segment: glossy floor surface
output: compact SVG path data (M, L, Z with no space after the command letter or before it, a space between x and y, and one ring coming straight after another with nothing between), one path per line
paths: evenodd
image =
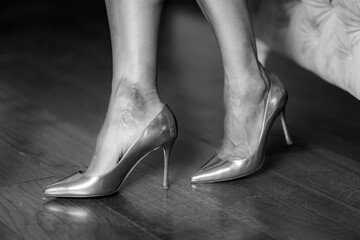
M285 143L280 124L277 120L269 138L267 156L264 166L260 171L243 179L215 184L190 184L190 176L212 156L221 139L223 108L221 60L215 38L193 0L189 4L169 3L163 17L159 55L159 91L164 101L172 107L179 122L179 135L170 160L170 187L168 191L162 189L162 152L157 152L138 165L116 195L93 199L59 199L43 198L41 192L45 186L86 166L91 157L95 140L105 114L110 90L111 70L111 51L104 5L102 1L65 1L57 3L49 1L17 1L13 3L1 3L0 12L0 231L0 239L360 239L360 102L346 93L324 82L317 77L278 55L271 55L266 65L281 78L290 93L287 111L288 122L295 144L289 148Z

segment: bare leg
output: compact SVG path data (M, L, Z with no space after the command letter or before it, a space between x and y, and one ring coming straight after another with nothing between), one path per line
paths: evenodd
M224 122L224 132L222 144L218 151L219 156L224 159L228 157L247 157L257 149L263 118L265 103L264 98L268 88L268 81L262 66L258 61L255 41L248 6L246 0L196 0L213 29L219 44L222 56L224 68L224 99L226 112Z
M113 68L112 91L106 117L98 137L95 152L91 163L85 174L92 176L102 174L110 170L115 166L116 162L142 132L151 121L162 109L163 105L158 95L156 86L157 43L159 23L163 0L105 0L106 4L111 36L113 60Z

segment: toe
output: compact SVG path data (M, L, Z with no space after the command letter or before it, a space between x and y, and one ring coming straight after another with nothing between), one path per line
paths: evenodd
M201 183L212 182L223 181L224 178L226 178L230 169L228 165L229 165L229 162L223 160L218 157L218 155L215 155L191 177L191 182L196 183Z

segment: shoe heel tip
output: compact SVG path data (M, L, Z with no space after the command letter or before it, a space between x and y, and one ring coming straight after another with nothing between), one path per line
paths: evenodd
M170 188L167 186L163 186L164 191L165 190L168 190Z

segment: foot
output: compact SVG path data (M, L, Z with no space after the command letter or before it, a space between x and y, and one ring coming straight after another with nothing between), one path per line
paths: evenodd
M246 176L260 169L263 163L265 154L264 147L266 143L263 137L267 135L271 125L277 116L278 112L283 109L287 99L287 94L284 87L276 76L270 75L264 75L264 80L271 82L271 86L268 87L269 90L265 91L265 95L256 108L253 104L249 104L243 108L249 111L240 112L245 116L240 119L251 119L245 123L248 125L239 125L235 124L231 125L228 123L239 123L239 115L232 115L233 111L228 111L225 121L225 131L223 143L217 154L215 155L192 176L191 181L194 183L207 183L225 181L234 179ZM267 119L264 123L264 113ZM264 136L260 139L261 132ZM237 135L238 131L243 135ZM292 140L288 138L289 144ZM266 132L262 132L264 127ZM235 101L228 101L231 103ZM231 129L232 126L235 130ZM232 121L227 121L229 119Z
M143 131L149 124L161 111L164 106L160 100L156 92L142 89L140 87L125 81L122 81L112 92L108 109L105 119L97 139L95 150L91 163L85 174L89 176L97 176L102 175L110 171L116 166L117 162L129 148L134 141L141 135Z
M224 127L222 143L216 154L223 160L245 159L254 153L259 148L259 140L262 127L268 90L269 90L269 80L265 69L261 65L260 70L261 74L250 74L247 76L243 76L242 81L237 82L225 80L225 106L226 112L224 120Z

